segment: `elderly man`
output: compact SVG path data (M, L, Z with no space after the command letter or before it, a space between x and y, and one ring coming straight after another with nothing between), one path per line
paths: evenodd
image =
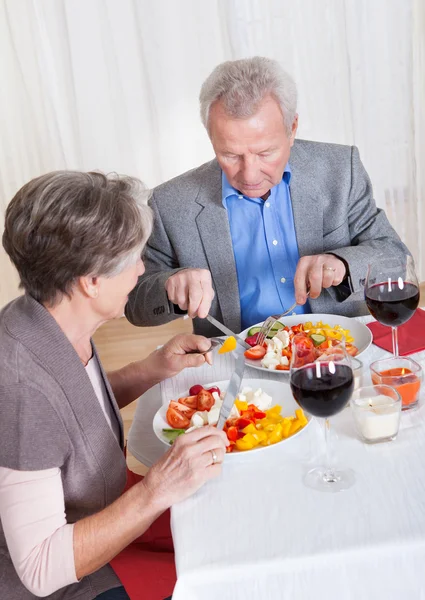
M379 253L400 257L409 252L373 200L371 184L356 147L295 140L298 123L296 85L274 60L256 57L221 63L203 83L200 95L201 116L214 148L216 159L157 187L151 199L156 223L145 254L146 271L130 296L126 311L128 319L136 325L159 325L177 317L180 311L186 311L194 320L194 331L208 336L216 332L205 318L209 312L236 332L290 307L296 300L299 305L297 312L333 313L354 316L365 312L361 281L366 275L367 265Z

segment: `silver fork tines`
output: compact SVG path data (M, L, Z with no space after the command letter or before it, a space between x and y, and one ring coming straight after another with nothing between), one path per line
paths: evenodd
M290 308L281 314L277 316L270 316L265 320L259 333L258 332L257 343L258 345L262 345L269 334L272 328L276 322L280 321L281 318L287 315L292 312L297 305L296 301ZM307 293L307 298L309 295L309 290Z

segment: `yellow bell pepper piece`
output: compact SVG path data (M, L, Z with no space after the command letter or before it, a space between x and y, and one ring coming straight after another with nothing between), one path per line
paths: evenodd
M255 438L251 433L248 433L247 435L246 433L242 439L248 443L251 444L252 447L254 447L258 445L258 441Z
M242 401L237 399L236 398L235 405L240 413L241 412L247 410L248 410L248 404L246 401Z
M279 422L279 424L277 424L274 430L269 434L268 439L270 443L270 444L274 444L282 440L282 426Z
M252 449L254 447L249 443L242 438L237 440L235 444L237 449L241 451L244 451Z
M282 435L285 439L289 437L290 431L292 425L292 421L288 419L287 422L282 425Z
M236 349L237 343L235 337L231 336L224 341L223 345L219 348L218 353L221 354L227 353L232 351Z
M263 428L265 431L270 432L274 430L277 425L273 423L266 424Z
M308 421L302 409L298 409L295 411L298 421L302 424L300 425L305 426L308 422Z
M291 423L291 426L289 432L289 436L293 435L295 433L300 429L302 428L301 422L297 419Z
M254 424L252 423L251 423L245 427L242 431L246 434L252 434L257 432L257 430Z
M266 432L262 430L254 432L252 435L256 439L258 443L262 443L265 441L267 441L268 437Z
M269 419L271 423L276 424L276 423L280 423L283 421L283 417L280 415L271 415L267 418Z
M267 417L271 415L277 414L280 415L282 407L280 405L276 405L265 411L267 416Z

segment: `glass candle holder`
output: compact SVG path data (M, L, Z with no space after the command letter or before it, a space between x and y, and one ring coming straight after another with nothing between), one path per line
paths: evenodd
M399 393L402 399L402 410L406 410L414 408L418 404L421 385L423 377L423 371L421 365L409 357L393 357L387 359L377 360L370 365L371 378L373 384L383 384L388 385L396 389Z
M393 388L387 385L374 385L372 386L362 387L354 391L350 401L353 417L358 435L364 441L368 443L375 443L393 440L397 436L399 429L402 404L400 394Z

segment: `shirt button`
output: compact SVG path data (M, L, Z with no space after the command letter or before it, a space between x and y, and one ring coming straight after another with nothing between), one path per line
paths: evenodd
M270 207L270 203L268 202L266 202L265 205L268 209Z
M238 195L238 199L241 199L239 200L243 199L243 195Z
M285 283L286 282L286 278L284 277L282 277L280 281L282 282L280 283Z
M278 241L277 240L273 240L273 242L272 242L275 247L278 243Z

